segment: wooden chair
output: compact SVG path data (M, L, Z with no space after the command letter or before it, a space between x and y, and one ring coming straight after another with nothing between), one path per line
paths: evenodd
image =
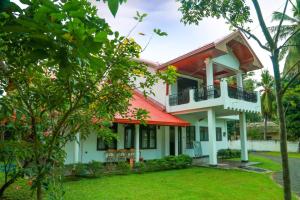
M106 152L106 158L107 162L116 162L117 160L117 150L113 149L108 149Z

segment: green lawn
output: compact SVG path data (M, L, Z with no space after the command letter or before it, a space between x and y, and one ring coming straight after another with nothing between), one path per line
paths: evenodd
M257 155L250 153L249 154L249 161L252 162L259 162L259 164L257 164L254 166L266 169L273 171L279 171L281 170L281 166L280 164L262 156ZM234 158L229 160L234 160L238 161L241 159L239 158Z
M280 152L265 152L262 154L273 156L281 156ZM300 153L295 153L289 152L291 153L288 153L289 158L300 158Z
M259 200L278 200L282 199L282 189L271 179L269 175L242 171L238 170L225 170L210 168L189 168L191 169L175 170L151 173L106 177L94 179L82 179L78 181L70 181L64 183L64 188L66 192L64 199L69 200L134 200L138 199L145 200L151 199L160 200L168 199L189 200L196 200L201 199L210 200L216 200L220 199L225 200L250 200L254 199ZM29 186L23 181L10 188L8 192L9 196L14 197L13 200L29 200ZM261 162L258 167L269 169L275 171L280 170L280 165L268 159L256 155L250 154L250 161L254 161ZM21 186L21 189L16 189L16 185Z
M136 174L125 176L120 176L106 177L98 179L86 179L74 182L69 182L65 184L66 194L65 198L69 200L92 200L96 199L111 200L122 200L120 199L132 200L141 199L146 200L150 199L161 200L169 199L188 200L201 199L210 200L216 200L220 199L225 200L271 200L282 199L282 189L271 180L269 176L255 173L232 170L225 170L206 168L193 168L189 169L149 173L140 175Z

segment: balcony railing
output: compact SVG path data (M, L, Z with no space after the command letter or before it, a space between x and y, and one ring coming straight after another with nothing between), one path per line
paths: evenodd
M170 95L169 98L169 105L171 106L184 104L189 103L190 99L189 94L189 90L183 90L183 91L177 94Z
M195 102L196 102L209 99L216 98L220 97L221 95L220 87L217 85L212 85L210 86L204 87L197 89L194 90L194 98Z
M231 98L244 100L250 102L256 103L257 101L257 94L254 92L249 92L242 89L244 88L241 88L237 87L237 88L228 86L228 96Z

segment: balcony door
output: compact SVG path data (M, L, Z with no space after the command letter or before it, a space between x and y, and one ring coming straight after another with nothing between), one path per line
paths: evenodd
M177 80L177 92L180 93L187 90L192 89L197 89L198 87L198 81L186 78L180 77Z
M190 79L181 77L180 76L177 80L177 89L178 101L177 99L179 105L181 104L188 103L189 101L189 90L192 89L197 89L198 87L198 82L195 80Z

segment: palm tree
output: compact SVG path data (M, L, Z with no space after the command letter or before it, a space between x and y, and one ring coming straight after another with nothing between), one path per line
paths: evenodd
M273 15L273 21L279 21L283 18L283 23L279 37L281 40L285 40L289 37L292 36L288 42L282 49L280 57L280 59L286 58L284 69L284 74L288 75L296 73L300 71L300 56L299 58L300 52L300 0L296 0L293 4L291 0L292 5L293 17L290 16L286 14L284 14L280 12L274 12ZM276 33L278 29L278 26L274 26L270 28L271 32Z
M263 70L261 76L261 82L258 83L258 86L263 88L261 90L262 94L261 99L262 113L264 120L264 140L266 140L267 130L268 125L267 124L269 119L271 119L273 115L274 115L276 110L275 110L273 104L274 106L275 97L273 89L274 80L272 76L270 75L269 71L265 70Z

